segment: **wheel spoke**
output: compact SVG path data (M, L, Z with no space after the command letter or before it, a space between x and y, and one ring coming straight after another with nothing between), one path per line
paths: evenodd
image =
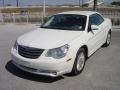
M80 53L77 60L77 70L80 71L81 71L84 66L85 58L85 57L84 53Z
M107 39L107 44L109 45L111 40L111 36L112 35L108 34Z

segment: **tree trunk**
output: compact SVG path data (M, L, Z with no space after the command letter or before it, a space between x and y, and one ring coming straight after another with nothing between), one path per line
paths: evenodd
M16 0L16 5L18 8L19 4L19 0Z
M93 11L97 11L97 4L98 0L94 0L94 2Z

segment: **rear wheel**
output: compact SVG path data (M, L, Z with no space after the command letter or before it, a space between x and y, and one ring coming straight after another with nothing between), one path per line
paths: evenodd
M105 44L102 46L107 47L110 45L111 41L111 35L110 30L108 34L107 33L107 38Z
M76 75L82 72L84 68L86 60L86 54L84 48L81 48L78 53L76 57L72 71L72 75Z

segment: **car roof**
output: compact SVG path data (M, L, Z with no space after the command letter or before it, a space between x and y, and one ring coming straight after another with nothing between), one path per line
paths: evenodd
M62 12L57 14L73 14L82 15L89 16L98 12L93 11L65 11L67 12Z

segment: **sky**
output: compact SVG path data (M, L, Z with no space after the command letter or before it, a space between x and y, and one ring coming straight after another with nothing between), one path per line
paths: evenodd
M46 0L46 4L51 5L55 5L68 4L78 4L79 0ZM43 1L44 0L19 0L20 4L20 6L27 5L42 5ZM16 0L4 0L5 2L5 4L17 5L16 4ZM108 4L113 1L120 1L118 0L99 0L102 1L106 4ZM2 2L3 0L0 0L0 5L2 5Z

